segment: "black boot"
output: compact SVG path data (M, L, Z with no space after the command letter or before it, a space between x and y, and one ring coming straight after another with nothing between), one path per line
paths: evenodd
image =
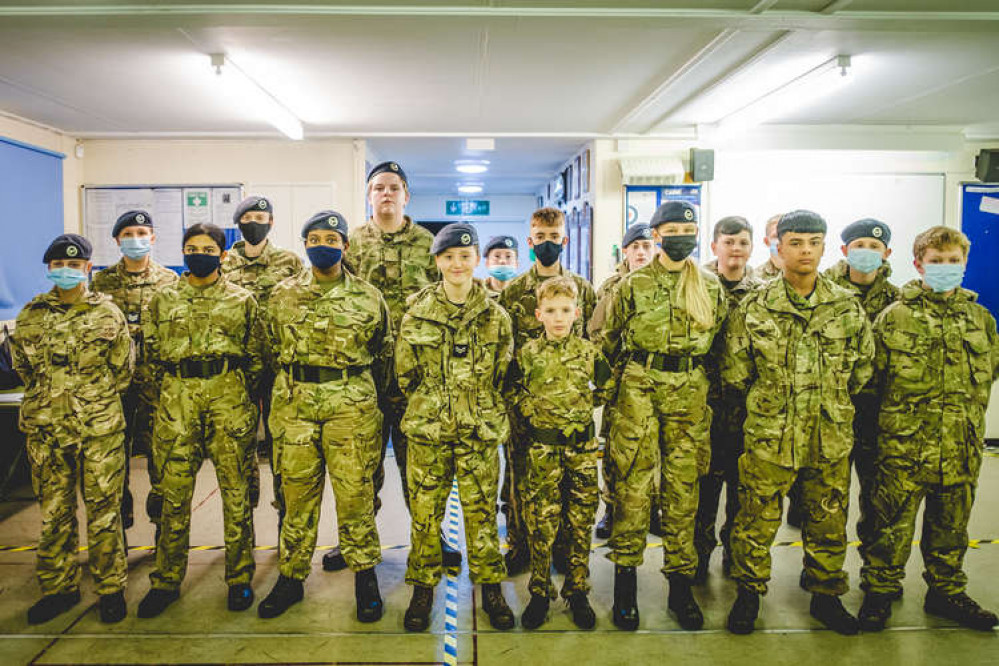
M661 514L657 506L654 505L650 513L650 523L649 532L655 536L662 537L664 534L661 518Z
M130 529L134 524L134 502L132 494L129 489L125 489L122 498L122 525L125 530Z
M339 546L336 546L325 554L324 555L322 561L323 570L329 572L339 571L347 568L347 564Z
M442 563L445 568L456 568L461 566L462 560L461 551L451 547L442 533L440 539L441 543Z
M813 594L810 606L810 614L830 629L842 635L854 635L858 633L859 627L857 619L846 610L838 596L822 594Z
M100 596L99 605L99 611L100 619L102 623L110 624L119 622L124 619L127 613L126 604L123 592L120 591L109 594Z
M228 590L227 605L228 610L233 611L243 611L247 609L252 605L254 598L253 590L249 584L235 584L229 586Z
M711 550L705 553L699 553L696 571L692 581L694 585L704 585L707 581L709 574L709 567L711 554Z
M985 609L963 592L951 595L946 595L929 589L926 596L924 604L924 611L932 615L952 620L968 628L983 631L991 631L999 622L999 618L993 613Z
M679 574L670 574L668 578L669 582L668 609L675 614L678 622L682 628L689 631L702 629L704 620L703 615L692 593L690 577Z
M271 591L258 605L258 616L263 619L270 619L281 615L293 605L303 599L304 591L302 581L280 575Z
M504 597L498 583L481 584L483 603L483 609L489 617L491 626L496 629L501 630L507 630L512 629L515 625L515 618Z
M375 568L355 572L355 594L357 619L361 622L368 623L378 621L383 616L383 601L380 595Z
M579 629L589 630L594 628L596 623L596 616L594 611L589 603L587 595L581 592L570 595L568 599L568 603L572 612L573 621Z
M79 590L70 592L45 595L29 609L27 616L28 623L34 625L50 621L79 603L81 598Z
M755 628L755 621L758 616L760 604L759 594L741 586L738 589L737 598L730 611L727 621L727 626L730 632L739 635L751 634Z
M602 539L608 539L612 536L614 518L613 517L613 506L609 504L605 506L605 510L601 520L597 523L595 533L596 537Z
M521 624L524 629L532 630L538 628L546 621L550 603L548 597L534 594L532 592L530 600L521 617Z
M411 599L404 616L404 626L407 631L414 632L424 632L428 627L434 600L434 588L420 585L414 585Z
M635 567L616 565L614 581L614 604L612 610L613 623L620 629L631 631L637 630L639 623L639 611L637 605L637 573Z
M143 599L138 606L137 615L140 618L154 618L161 614L171 604L179 598L179 589L169 590L152 588Z
M530 563L530 559L526 549L513 547L507 551L504 558L508 576L515 576L525 571L528 567Z
M892 595L872 592L867 592L865 596L858 615L859 627L863 632L878 632L884 629L892 613Z

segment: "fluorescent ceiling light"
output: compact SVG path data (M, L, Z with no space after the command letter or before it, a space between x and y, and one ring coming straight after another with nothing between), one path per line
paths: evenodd
M455 160L455 168L457 172L468 174L478 174L486 172L488 169L489 161L485 160Z
M235 103L244 104L255 111L261 119L265 120L293 140L302 140L304 133L301 121L277 99L246 74L230 59L223 54L211 54L211 63L227 94Z
M463 184L458 186L458 191L463 194L480 194L483 190L483 186L480 184Z
M756 99L740 109L724 117L719 124L719 130L728 135L733 131L764 123L772 119L791 113L807 106L819 99L839 90L852 80L849 71L851 64L851 56L841 55L827 61L815 68Z

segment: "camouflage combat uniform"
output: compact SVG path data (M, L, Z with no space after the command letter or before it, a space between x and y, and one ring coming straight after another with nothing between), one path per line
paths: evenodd
M164 503L160 536L156 550L156 569L149 575L154 589L177 590L186 572L190 532L192 498L196 475L206 457L213 461L223 506L226 584L249 584L254 571L253 549L253 520L249 493L253 440L258 411L249 398L251 388L261 372L263 332L253 294L222 277L207 287L194 287L185 279L156 293L143 326L147 357L163 366L164 372L154 429L153 455L160 477Z
M842 568L846 551L846 522L850 477L849 455L853 446L853 405L851 399L871 378L874 347L870 326L859 302L851 293L820 274L812 294L807 299L797 294L785 279L775 279L750 294L734 312L727 327L725 352L721 364L723 381L737 390L746 391L745 452L739 459L739 510L731 536L732 577L753 592L765 593L771 570L770 548L782 520L782 499L797 478L802 482L805 588L812 593L839 595L846 592L849 578Z
M701 268L701 275L712 302L713 324L705 330L697 329L684 308L679 288L681 271L668 271L658 259L628 275L619 285L603 333L603 350L615 365L623 366L611 430L609 453L616 483L610 559L620 566L642 565L650 519L650 490L659 465L665 574L694 575L698 561L693 536L698 497L698 479L707 472L710 459L710 434L711 412L707 402L708 383L703 363L726 316L723 290L715 277Z
M745 395L722 384L718 362L724 350L724 328L714 339L714 352L709 356L706 368L709 381L708 403L712 410L711 432L711 459L708 473L701 478L695 537L695 544L699 558L708 557L717 545L716 522L723 484L725 488L725 520L720 533L725 562L730 562L730 535L738 509L738 460L743 452L743 427L745 419ZM704 267L717 276L726 296L726 311L730 316L747 294L763 285L748 266L741 280L733 285L718 273L717 259Z
M559 340L550 340L545 336L529 341L518 351L516 364L509 373L509 402L526 425L529 439L524 516L528 533L532 570L529 588L533 595L556 598L550 575L552 549L564 514L569 523L561 526L568 537L568 566L562 590L563 597L589 592L589 560L592 528L598 499L597 459L598 446L594 431L593 408L607 400L613 381L609 365L596 345L575 335Z
M133 368L132 344L124 317L108 296L87 291L77 303L63 304L55 288L31 300L18 316L11 340L14 366L26 384L19 418L32 471L33 487L41 508L41 533L37 550L36 574L44 595L76 592L79 586L77 503L77 487L81 488L86 511L89 566L100 596L123 590L127 574L121 507L126 460L124 442L125 421L120 396L129 386Z
M349 246L344 255L344 261L357 276L374 286L381 292L390 312L393 333L397 336L407 305L407 299L425 287L438 281L440 277L435 260L429 251L435 236L406 216L402 228L394 233L384 233L371 218L363 225L351 231L349 235ZM375 476L375 510L380 507L379 493L384 483L384 459L390 438L401 478L404 502L409 506L409 495L407 483L407 438L400 426L406 407L406 400L391 372L386 391L381 396L381 406L384 416L382 430L382 446L379 463Z
M135 371L130 385L122 400L126 422L126 458L139 451L146 455L150 486L146 501L146 513L153 523L157 523L161 514L162 501L151 453L153 421L159 394L160 370L153 364L149 363L145 357L141 326L153 296L161 287L175 283L178 278L176 273L150 259L145 270L137 273L127 272L123 260L96 273L92 282L92 290L109 295L125 316L134 345L135 355ZM132 498L129 488L129 469L126 465L123 515L128 519L132 517Z
M768 258L763 264L753 269L753 272L756 277L763 282L768 282L777 277L782 276L782 270L779 268Z
M968 581L962 565L968 545L967 528L982 462L985 431L985 414L993 382L999 377L999 341L994 317L976 301L976 293L960 288L948 296L923 289L919 281L911 281L902 288L899 302L889 306L877 319L874 327L877 350L875 359L876 381L881 397L876 477L872 501L875 539L868 548L868 561L862 572L864 588L877 593L894 593L901 589L920 505L925 500L921 545L925 568L924 578L931 589L947 596L963 592Z
M851 459L856 469L859 483L859 515L857 525L857 532L861 543L860 550L862 557L866 557L866 546L874 539L872 519L871 499L876 473L877 447L877 426L879 397L874 384L870 384L852 398L855 409L854 424L854 444ZM844 259L824 272L826 276L839 285L853 292L859 299L869 319L873 323L878 314L898 299L899 289L888 280L891 274L890 264L885 263L879 268L873 284L861 286L852 283L849 278L849 265Z
M407 584L433 587L441 578L442 558L439 530L452 482L456 475L464 518L470 575L473 583L498 583L505 578L505 564L500 554L496 514L499 467L498 447L509 435L509 426L500 387L513 354L511 324L507 313L488 296L482 284L476 281L464 305L449 303L442 284L428 287L412 297L410 307L403 319L397 342L395 364L399 386L409 402L401 426L409 441L407 478L409 483L412 545L406 576Z
M280 284L272 293L266 316L271 352L276 363L276 378L270 424L274 436L275 468L281 472L286 513L281 529L280 574L300 581L308 577L316 541L326 470L334 493L340 544L344 557L354 571L369 569L382 560L373 507L374 496L373 475L379 460L382 415L378 408L378 387L382 387L388 363L392 361L393 341L388 310L378 289L345 272L337 282L319 282L310 268Z

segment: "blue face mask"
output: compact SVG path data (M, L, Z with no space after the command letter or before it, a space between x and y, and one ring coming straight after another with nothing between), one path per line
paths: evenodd
M505 282L513 279L518 274L515 268L511 266L500 265L488 269L489 274L498 281Z
M151 241L149 237L130 237L120 239L120 247L122 254L131 259L140 259L148 254L151 250Z
M882 254L879 251L865 248L852 248L848 250L847 261L850 267L859 272L865 274L873 272L880 268L883 262Z
M772 257L778 257L778 242L775 240L771 240L769 247L769 252Z
M311 264L315 267L321 270L327 270L341 261L342 257L342 249L328 246L316 246L307 248L306 252Z
M78 269L67 267L61 267L53 269L49 269L46 276L50 280L61 289L66 290L70 290L87 280L87 276L85 272Z
M935 293L945 293L961 285L964 276L965 268L965 264L924 264L924 281Z
M184 254L184 263L190 273L199 278L205 278L220 268L222 258L218 255L212 255L200 253Z

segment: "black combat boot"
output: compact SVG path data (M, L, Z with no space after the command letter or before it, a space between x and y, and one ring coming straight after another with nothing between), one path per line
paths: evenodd
M483 603L483 609L489 617L491 626L496 629L501 630L507 630L512 629L515 625L515 618L502 593L499 583L481 584Z
M526 549L515 547L511 547L504 556L504 559L508 576L514 576L524 572L528 567L530 563L530 559Z
M858 615L859 627L863 632L878 632L883 630L892 613L892 595L888 594L872 592L866 592L865 596Z
M952 620L968 628L983 631L991 631L999 622L996 614L984 609L964 592L951 595L946 595L929 589L926 596L924 604L924 611L929 614Z
M375 569L373 567L362 571L355 572L355 588L356 614L358 621L366 623L375 622L383 616L383 601L380 595Z
M424 632L428 627L434 600L434 588L420 585L414 585L411 599L404 616L404 628L411 632Z
M538 628L546 621L550 603L548 597L531 593L530 600L521 617L521 624L524 629L532 630Z
M602 539L608 539L612 536L614 518L613 515L613 506L609 504L605 506L605 510L601 520L597 523L595 533L596 537Z
M50 621L79 603L81 598L79 589L71 592L51 594L44 596L30 608L27 615L28 623L34 625Z
M152 588L143 599L138 606L137 615L140 618L154 618L161 614L171 604L179 598L179 590L175 589L171 590Z
M569 596L568 603L572 612L573 621L579 629L589 630L594 628L596 623L596 616L594 611L589 602L586 593L578 592Z
M653 505L650 514L650 523L649 532L655 536L662 537L664 533L661 517L661 513L657 505Z
M613 623L620 629L631 631L637 630L640 621L637 603L637 573L635 567L615 565L614 590L614 602L612 610Z
M669 583L668 608L675 614L678 622L682 628L689 631L702 629L704 620L703 615L692 593L691 580L686 576L674 573L669 575L668 579Z
M99 611L100 619L102 623L110 624L119 622L125 618L127 613L126 604L123 592L120 591L109 594L100 596L99 603Z
M258 606L258 616L263 619L269 619L280 616L293 605L303 599L304 591L302 581L280 575L271 591L261 602Z
M707 581L709 574L709 567L711 554L711 550L703 553L699 553L696 571L692 581L693 585L704 585Z
M228 587L227 609L231 611L243 611L247 609L252 605L254 598L253 590L249 584L235 584Z
M329 572L339 571L347 568L347 564L339 546L336 546L323 556L322 563L323 570Z
M856 618L847 611L838 596L823 594L813 594L810 606L810 614L830 629L842 635L856 635L859 630L859 624Z
M755 628L755 621L759 615L760 599L759 594L739 585L737 597L730 611L727 621L727 627L731 633L742 635L751 634Z

